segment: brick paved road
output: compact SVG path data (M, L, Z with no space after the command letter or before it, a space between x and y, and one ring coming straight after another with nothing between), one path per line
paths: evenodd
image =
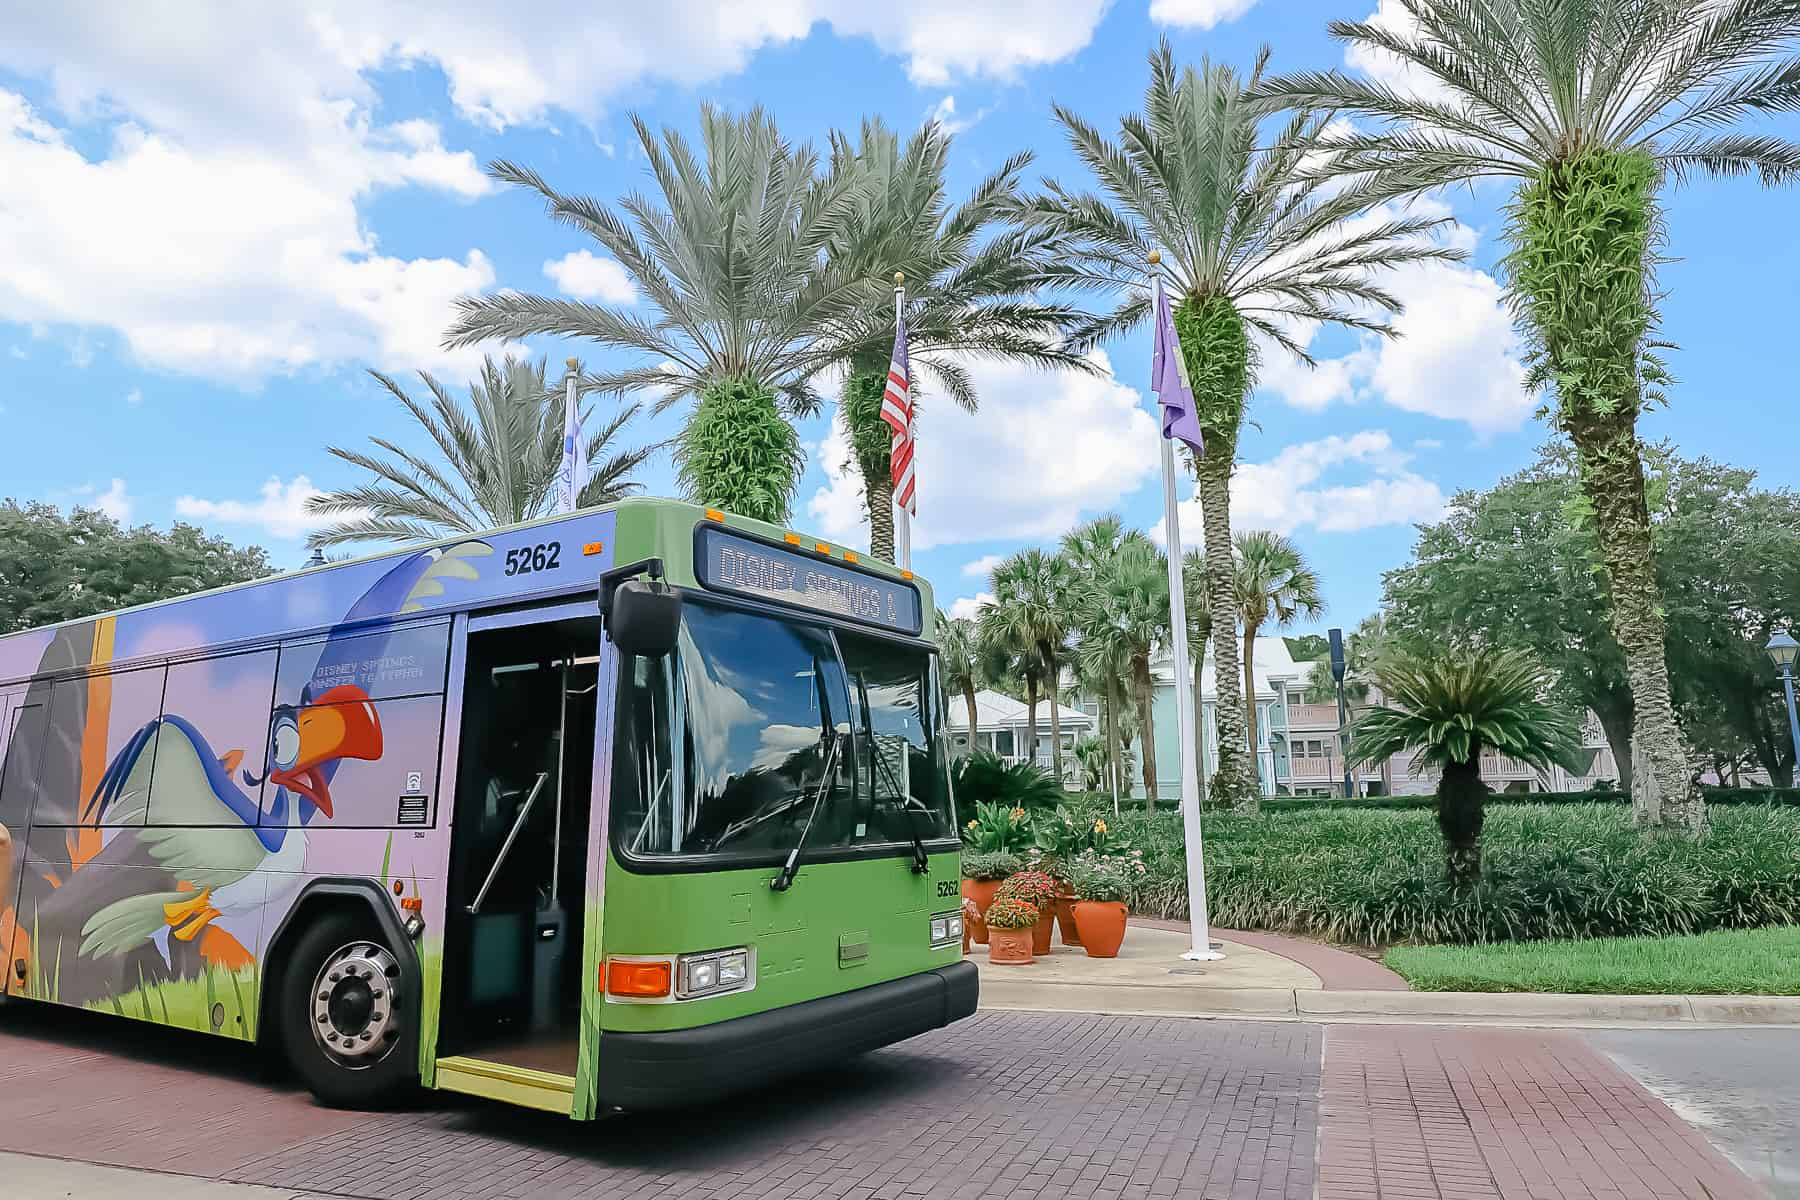
M839 1070L698 1113L577 1125L433 1093L414 1112L351 1115L319 1109L287 1086L260 1079L242 1049L95 1017L12 1007L0 1015L0 1148L382 1200L530 1197L844 1198L957 1197L1158 1197L1307 1200L1312 1196L1321 1031L1312 1025L987 1012L956 1027L859 1059Z

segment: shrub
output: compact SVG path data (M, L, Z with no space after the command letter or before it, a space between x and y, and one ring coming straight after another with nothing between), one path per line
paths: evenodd
M1077 899L1085 901L1129 901L1134 888L1147 876L1148 871L1140 856L1110 856L1088 851L1075 858L1068 866L1068 879Z
M961 859L962 876L973 881L987 881L1002 880L1018 872L1021 864L1017 855L1003 852L965 853Z
M1039 919L1038 907L1024 901L1015 899L996 899L984 916L989 929L1008 930L1019 930L1031 928Z
M996 894L998 899L1017 899L1041 908L1055 900L1061 890L1057 881L1042 870L1026 869L1008 877Z
M1211 918L1221 926L1288 931L1361 944L1440 943L1678 934L1800 922L1800 813L1788 807L1737 805L1713 809L1710 832L1694 840L1637 832L1624 804L1515 803L1497 797L1487 810L1485 874L1460 894L1443 883L1433 814L1421 809L1322 808L1248 816L1208 813L1205 828ZM1186 868L1179 815L1159 813L1122 817L1126 832L1143 851L1146 875L1133 886L1128 902L1140 914L1178 919L1187 918Z
M996 803L981 803L976 806L974 817L965 824L962 836L965 848L978 852L997 852L1020 853L1031 847L1033 836L1029 814L1021 807L1009 807Z
M959 806L966 812L983 804L990 804L1009 809L1022 808L1030 812L1049 812L1067 798L1067 792L1052 774L1026 762L1009 763L990 752L979 750L955 762L953 777L953 791Z

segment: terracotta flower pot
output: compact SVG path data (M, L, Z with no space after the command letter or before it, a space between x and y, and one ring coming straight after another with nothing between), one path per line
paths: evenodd
M961 883L962 895L974 901L979 913L984 914L993 901L1002 881L998 880L984 880L980 881L964 878ZM973 941L978 944L989 944L989 932L984 921L978 917L974 922Z
M1079 931L1081 943L1089 957L1115 958L1125 935L1127 910L1126 903L1117 901L1076 901L1074 905L1074 919Z
M1033 962L1033 929L1028 928L1017 930L989 929L990 963L1004 965L1024 965Z
M1082 944L1073 913L1074 897L1067 895L1057 897L1054 903L1054 916L1058 926L1062 943L1068 947L1079 948Z
M1051 952L1052 938L1055 925L1055 915L1051 905L1046 905L1031 930L1032 938L1032 948L1034 955L1048 956Z

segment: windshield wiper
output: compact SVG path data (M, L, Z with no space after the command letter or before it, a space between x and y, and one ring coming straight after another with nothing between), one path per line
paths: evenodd
M791 887L797 873L800 855L826 792L831 786L835 764L838 755L841 735L833 731L822 777L806 822L801 831L780 872L770 882L771 891L784 892Z
M907 828L911 838L913 850L912 873L921 875L929 872L929 860L919 828L918 816L929 818L934 815L929 808L906 791L892 768L881 755L873 734L870 730L871 758L878 768L886 774L896 797L902 799L901 810L907 817Z

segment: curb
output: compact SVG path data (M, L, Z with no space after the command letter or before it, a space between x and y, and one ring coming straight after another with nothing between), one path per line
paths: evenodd
M1200 1018L1237 1017L1302 1020L1324 1023L1349 1022L1525 1024L1800 1026L1800 997L1700 995L1605 995L1530 993L1424 992L1373 990L1206 989L1127 984L1105 985L983 980L980 1001L981 1009L1177 1016Z

